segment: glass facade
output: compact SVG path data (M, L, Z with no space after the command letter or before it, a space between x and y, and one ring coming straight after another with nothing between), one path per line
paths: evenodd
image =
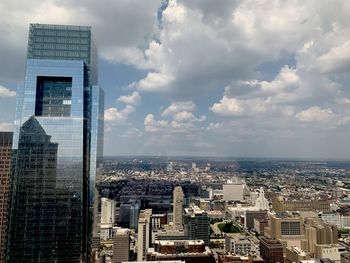
M94 60L97 56L91 40L91 31L89 27L32 24L30 28L25 80L18 90L13 142L13 169L11 177L11 193L6 250L6 262L89 262L92 230L92 207L96 170L102 157L104 93L100 87L95 85L97 80L97 69ZM74 49L79 52L73 54Z

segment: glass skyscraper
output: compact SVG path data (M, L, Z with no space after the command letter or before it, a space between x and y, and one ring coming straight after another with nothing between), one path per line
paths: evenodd
M90 262L90 251L93 219L92 208L96 170L101 159L102 161L104 96L103 90L97 84L97 52L93 41L90 27L54 25L30 24L28 49L24 84L18 90L13 141L13 153L8 220L8 232L5 250L5 262Z

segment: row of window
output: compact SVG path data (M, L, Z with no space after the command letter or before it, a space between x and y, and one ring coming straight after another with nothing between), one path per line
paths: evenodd
M89 51L89 47L88 45L74 44L65 44L47 43L35 43L34 46L35 49L46 49L65 50L69 51L67 50L73 51L71 50L84 51Z
M60 30L39 29L38 29L35 30L35 35L42 36L54 36L73 37L89 37L89 33L88 31L84 31Z
M89 54L86 52L77 51L73 51L59 50L60 51L54 50L34 50L34 56L40 56L57 57L61 57L82 58L87 59L89 58Z
M33 44L34 43L61 43L78 44L82 44L89 45L90 43L90 42L89 38L73 38L55 37L35 37L30 41L29 46Z

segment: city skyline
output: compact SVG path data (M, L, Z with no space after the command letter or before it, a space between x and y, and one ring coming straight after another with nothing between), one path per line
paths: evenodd
M35 6L17 1L2 1L1 6L2 23L0 29L4 37L0 47L2 62L0 66L0 130L12 130L15 113L15 98L24 75L24 64L29 23L89 25L93 28L101 56L99 60L99 82L106 92L105 123L105 155L167 155L258 157L307 158L334 158L349 159L350 154L349 129L350 82L347 73L350 64L348 36L350 32L349 14L350 6L346 1L327 2L311 1L259 1L219 1L215 3L208 1L107 1L102 5L89 1L81 5L62 0L49 2L39 0Z

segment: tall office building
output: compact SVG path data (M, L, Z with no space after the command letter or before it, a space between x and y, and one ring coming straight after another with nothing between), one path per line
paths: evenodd
M115 222L115 216L116 202L113 200L106 198L101 198L101 223L109 223L114 224Z
M113 263L118 263L125 262L129 261L130 239L130 230L128 229L122 228L118 228L115 233L113 237Z
M204 211L200 209L196 206L191 206L193 207L187 208L185 210L185 224L187 225L188 237L191 240L195 240L199 239L204 241L206 245L209 245L210 237L210 221L207 212Z
M9 179L11 167L12 142L12 136L13 136L12 132L0 132L0 262L3 262L3 258L4 250L3 250L5 243L6 225L6 221L7 205L8 195Z
M140 211L138 229L137 250L137 261L145 261L148 248L150 247L152 235L151 231L152 231L151 227L151 223L152 209L146 209Z
M173 195L173 227L175 230L179 230L183 229L183 201L184 195L181 186L177 186L174 188Z
M11 173L10 201L5 262L89 262L92 231L92 209L96 170L102 157L104 93L97 83L97 52L92 40L91 27L30 24L28 49L24 84L20 86L18 90L13 141L13 169Z

